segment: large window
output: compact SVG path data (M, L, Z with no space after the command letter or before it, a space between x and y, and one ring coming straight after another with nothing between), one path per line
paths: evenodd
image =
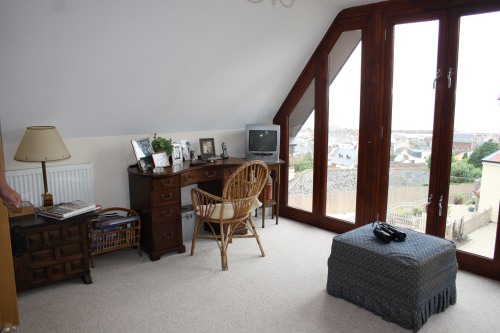
M335 20L285 100L275 119L282 127L282 147L286 154L288 170L282 179L282 198L286 204L281 206L280 215L337 232L343 232L379 220L452 240L458 245L457 259L462 268L500 279L500 254L497 229L500 195L498 189L499 102L500 52L496 42L500 19L500 3L496 1L443 0L438 3L427 2L421 9L422 3L404 2L382 2L343 11ZM477 238L472 231L490 230Z

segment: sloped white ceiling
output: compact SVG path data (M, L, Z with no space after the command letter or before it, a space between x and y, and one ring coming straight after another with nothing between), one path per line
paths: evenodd
M0 0L0 119L4 144L19 142L27 125L55 125L64 138L90 137L232 129L243 128L245 124L260 122L272 118L338 12L345 8L378 1L353 0L177 0Z

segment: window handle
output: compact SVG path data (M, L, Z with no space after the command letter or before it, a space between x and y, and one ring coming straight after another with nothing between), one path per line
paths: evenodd
M436 87L436 83L438 79L442 76L442 72L440 68L439 68L436 73L436 76L433 82L433 89L437 88Z
M451 87L452 80L452 76L454 75L453 69L450 67L448 71L448 76L447 74L448 82L448 89L452 88Z
M427 214L428 208L428 207L431 203L432 202L433 194L429 194L431 195L429 196L427 204L426 203L425 210Z
M442 216L442 207L443 195L441 195L438 202L439 212L439 216Z

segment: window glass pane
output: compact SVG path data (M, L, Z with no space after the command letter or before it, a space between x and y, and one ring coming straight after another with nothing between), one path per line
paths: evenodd
M342 219L350 223L355 223L357 177L358 165L358 148L360 101L361 59L361 30L344 32L336 43L329 55L329 119L328 142L327 173L326 216Z
M391 126L391 149L389 173L389 185L387 211L387 222L399 227L408 228L426 233L426 220L425 207L429 190L430 170L430 162L434 116L435 92L433 85L433 81L436 76L439 21L434 21L421 22L395 25L394 30L394 51Z
M288 200L288 206L310 212L312 212L313 182L313 167L314 145L314 102L315 80L313 79L291 114L289 118L290 129L289 138L289 145Z
M500 45L497 41L500 28L500 12L484 14L467 16L462 17L460 21L459 47L454 127L453 154L451 165L448 212L446 226L446 238L454 241L457 245L457 249L493 259L500 195L500 152L499 148L500 118L500 83Z

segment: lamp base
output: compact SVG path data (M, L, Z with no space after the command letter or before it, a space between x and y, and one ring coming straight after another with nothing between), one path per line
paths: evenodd
M53 205L53 198L52 194L48 193L45 193L41 195L42 200L42 207L46 208L54 206Z

